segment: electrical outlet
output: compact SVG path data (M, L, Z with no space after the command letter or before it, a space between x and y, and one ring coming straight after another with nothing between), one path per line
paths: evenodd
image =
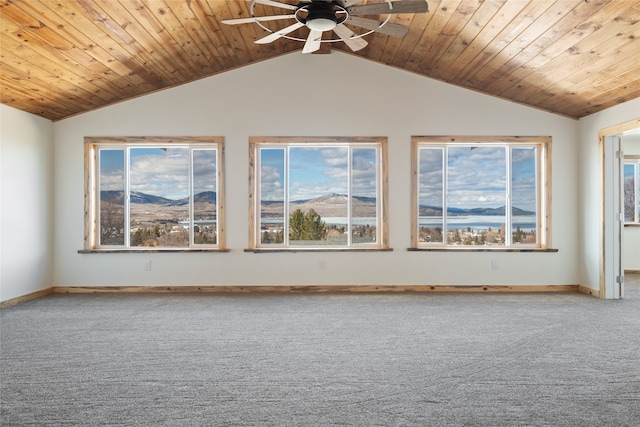
M152 265L151 261L149 261L145 263L144 267L144 271L151 271L152 267Z
M499 269L497 260L493 259L491 262L491 266L492 270L497 270Z

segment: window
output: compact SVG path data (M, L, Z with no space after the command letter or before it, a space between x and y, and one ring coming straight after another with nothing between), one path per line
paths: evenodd
M386 162L387 142L385 138L264 138L252 137L250 141L250 202L251 206L250 233L250 250L289 250L318 249L325 250L384 249L388 247L386 202L387 182Z
M635 224L640 223L640 160L629 161L625 160L623 167L624 208L624 221L628 224Z
M548 235L550 172L549 156L551 137L470 137L448 136L444 137L412 137L413 182L412 197L412 247L427 249L447 248L452 249L545 249L550 244Z
M224 207L222 174L223 154L223 140L217 137L188 137L180 138L158 137L108 137L102 138L86 137L85 142L85 180L86 184L85 250L151 250L224 249Z

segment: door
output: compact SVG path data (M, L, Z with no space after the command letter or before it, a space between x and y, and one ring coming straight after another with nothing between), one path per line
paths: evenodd
M621 135L605 136L604 145L604 254L604 297L610 299L619 299L624 297L624 273L622 252L623 242L624 211L623 206L623 159Z

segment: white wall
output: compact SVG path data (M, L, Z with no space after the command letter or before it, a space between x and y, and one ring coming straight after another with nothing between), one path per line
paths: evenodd
M534 285L579 284L577 129L576 121L463 89L335 51L329 55L305 55L294 53L54 123L55 157L55 286L176 285L294 285L335 284ZM78 254L83 245L83 137L108 135L218 135L226 137L226 179L227 239L230 253ZM433 134L528 135L551 135L553 139L553 245L559 253L468 253L410 252L410 136ZM282 253L264 254L244 253L248 240L248 137L264 135L291 136L389 136L390 252L370 253ZM491 270L491 259L497 260L499 270ZM145 262L152 261L152 271L144 271ZM318 268L322 259L327 268Z
M623 231L624 235L623 258L623 265L625 270L629 270L640 271L640 227L634 226L626 226ZM622 148L625 155L640 155L640 130L632 135L625 135L622 139Z
M581 240L579 258L581 262L580 268L581 274L581 283L585 286L596 290L599 289L599 251L600 247L599 234L602 220L600 216L601 209L600 168L598 148L598 132L606 128L640 118L640 98L635 99L581 119L579 123L579 142L577 150L579 165L578 176L579 180L580 226L579 235Z
M53 214L53 187L52 122L4 105L0 105L0 157L1 169L0 194L0 302L51 287L52 282Z

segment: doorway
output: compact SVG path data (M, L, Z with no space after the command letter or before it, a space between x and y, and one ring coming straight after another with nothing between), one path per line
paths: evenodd
M623 168L624 154L622 149L624 136L637 132L640 128L640 119L604 129L599 132L599 146L601 170L601 213L602 225L600 229L600 297L610 299L619 299L624 297L624 223Z

